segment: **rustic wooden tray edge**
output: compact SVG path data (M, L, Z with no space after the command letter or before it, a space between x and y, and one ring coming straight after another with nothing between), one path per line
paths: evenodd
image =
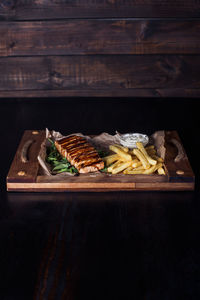
M168 158L165 163L169 172L169 174L165 176L151 175L143 175L142 182L139 175L130 176L105 176L102 174L98 178L86 176L86 181L81 175L77 177L69 177L65 180L55 181L45 176L38 176L39 166L37 158L41 144L45 137L45 131L35 130L26 130L22 138L10 168L7 178L7 191L30 192L63 192L94 191L98 192L119 191L192 191L195 187L195 177L188 159L177 132L175 131L166 131L165 133L167 142L166 147L167 151L170 151L170 141L172 137L177 139L180 143L185 154L186 158L183 162L175 163L173 159ZM180 170L185 173L177 175L177 170Z

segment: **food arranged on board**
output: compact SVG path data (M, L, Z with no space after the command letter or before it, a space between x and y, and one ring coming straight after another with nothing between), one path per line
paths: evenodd
M119 135L119 144L113 144L109 145L109 153L104 151L98 150L84 137L76 135L72 135L56 140L55 142L50 139L51 145L47 148L46 155L46 161L51 167L52 174L67 172L77 175L80 173L85 173L96 172L98 171L110 174L130 174L134 175L139 174L149 175L155 173L162 175L166 174L163 158L159 157L156 152L156 148L153 144L149 144L149 139L147 135L131 133L127 134Z

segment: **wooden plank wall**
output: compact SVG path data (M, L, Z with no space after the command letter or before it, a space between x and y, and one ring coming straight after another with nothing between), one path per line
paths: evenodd
M1 0L0 5L0 97L45 97L90 96L153 97L200 97L200 1L192 0L76 0Z

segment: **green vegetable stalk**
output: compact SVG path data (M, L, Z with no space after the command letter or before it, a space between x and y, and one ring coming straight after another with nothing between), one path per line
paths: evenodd
M55 174L65 172L69 172L72 174L78 174L78 170L73 166L70 163L66 158L62 157L56 148L54 142L50 139L48 139L51 144L47 149L46 154L46 162L50 164L52 171Z

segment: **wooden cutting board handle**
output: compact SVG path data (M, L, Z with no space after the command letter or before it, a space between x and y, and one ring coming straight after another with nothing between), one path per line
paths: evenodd
M23 136L13 161L9 172L7 178L7 182L35 182L37 177L39 166L39 164L37 158L38 155L40 150L41 144L45 137L45 131L30 130L26 130Z
M165 143L166 151L165 164L169 174L169 181L174 182L172 181L179 182L190 182L194 181L194 174L193 172L185 151L178 134L176 131L168 131L166 132L165 133Z
M187 158L186 155L186 154L181 143L175 138L173 138L169 141L173 144L174 144L178 151L178 153L174 159L175 162L180 162L182 160Z

